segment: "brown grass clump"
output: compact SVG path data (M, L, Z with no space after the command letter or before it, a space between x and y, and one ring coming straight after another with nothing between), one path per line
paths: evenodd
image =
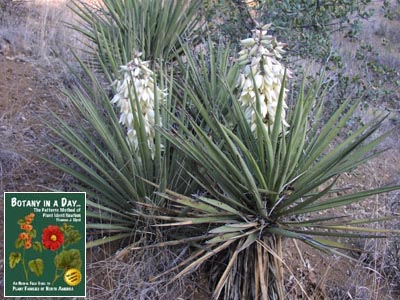
M88 265L87 271L89 275L88 283L88 299L134 299L141 300L174 299L181 300L186 299L207 300L210 296L204 286L204 279L199 278L200 275L196 273L192 275L192 278L182 279L172 282L169 281L175 274L172 273L164 278L153 281L152 278L164 271L174 266L181 261L182 257L188 250L187 248L181 249L170 249L166 248L161 251L158 249L149 249L131 252L123 256L115 255L111 255L103 248L91 249L88 256L95 260Z
M64 62L75 64L71 49L83 57L81 40L72 29L67 28L66 23L74 21L74 14L68 7L71 1L59 0L48 1L44 0L34 0L32 1L17 1L18 5L13 5L6 11L0 12L0 54L4 56L9 60L17 60L29 62L39 69L43 70L49 77L56 79L55 82L59 82L61 86L70 82L73 78Z

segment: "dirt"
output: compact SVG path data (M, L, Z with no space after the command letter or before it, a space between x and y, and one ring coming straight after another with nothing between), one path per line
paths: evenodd
M43 121L50 120L49 110L60 112L64 109L62 104L57 99L57 83L47 76L43 75L44 70L41 70L26 58L24 59L0 55L0 186L0 193L7 192L47 191L52 188L62 190L65 183L65 175L40 159L37 155L53 154L53 150L49 142L50 130L45 125ZM3 218L0 218L1 236L0 249L3 244ZM0 204L1 213L3 213L3 200ZM3 282L1 277L1 290Z
M37 155L50 154L52 150L49 139L52 135L49 128L43 122L51 120L50 111L61 113L64 108L58 98L57 83L42 75L44 71L40 70L27 60L8 58L0 55L0 132L2 140L0 147L1 178L0 187L1 191L43 191L49 188L55 188L63 181L62 174L37 157Z

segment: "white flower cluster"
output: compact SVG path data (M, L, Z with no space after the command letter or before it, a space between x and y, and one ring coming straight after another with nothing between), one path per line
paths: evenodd
M241 41L242 49L239 53L238 63L245 65L237 83L237 87L241 90L239 101L244 110L246 118L251 126L253 133L256 128L256 95L258 94L260 101L260 111L265 124L271 128L275 120L279 96L283 81L285 70L284 66L276 59L282 58L281 53L284 53L283 44L276 41L272 36L266 34L271 24L267 24L252 31L254 36ZM281 117L284 128L289 126L285 119L287 106L284 100L286 96L286 88L283 97L283 107Z
M139 110L136 103L140 105L140 112L143 116L148 147L154 159L155 147L154 148L155 127L155 116L154 99L156 93L160 103L164 103L167 94L156 86L154 82L154 72L148 68L148 62L140 60L141 52L133 52L133 60L126 65L120 68L123 75L122 80L118 80L113 84L117 84L116 93L111 101L112 104L116 104L120 109L120 117L119 122L127 127L127 138L136 151L139 145L138 134L134 127L134 116L138 114Z

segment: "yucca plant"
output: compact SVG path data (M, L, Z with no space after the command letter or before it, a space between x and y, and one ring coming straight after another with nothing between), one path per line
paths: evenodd
M78 26L71 23L69 26L83 34L86 39L85 43L91 56L95 58L95 62L108 76L112 82L118 75L119 67L126 64L133 59L131 52L135 49L143 54L142 59L154 63L161 58L165 63L175 57L175 52L181 52L179 38L188 39L194 46L198 37L196 33L201 27L201 0L192 0L188 1L182 0L102 0L95 8L81 1L75 0L71 4L71 8L79 18Z
M135 211L139 211L148 204L157 205L161 210L163 200L154 192L163 190L167 187L176 189L182 192L187 192L191 180L183 181L180 175L186 159L171 148L169 142L157 132L151 131L154 126L172 126L173 119L167 112L174 114L175 108L172 98L171 86L151 73L139 76L153 76L146 79L150 83L145 90L136 89L130 82L139 80L133 77L136 70L125 65L125 80L118 85L126 86L113 98L135 109L124 108L121 115L111 102L107 88L103 87L84 63L80 61L81 67L85 73L85 80L76 74L79 85L65 93L73 108L70 116L73 120L66 120L62 117L54 114L55 120L50 127L59 138L57 143L51 143L64 158L63 162L43 158L75 178L74 189L87 192L88 218L87 228L92 233L88 247L126 238L131 238L145 228L146 219L137 219ZM151 125L144 111L144 100L150 101L148 109L152 110ZM157 184L157 188L147 184L144 179ZM127 122L120 122L123 118Z
M226 89L225 85L234 86L237 80L238 74L238 70L237 66L233 65L230 59L233 54L233 50L227 45L223 43L216 44L209 38L202 41L202 47L198 49L193 48L191 44L182 43L182 56L177 57L178 67L174 77L175 97L187 113L196 120L197 124L205 130L210 123L206 121L213 112L220 112L218 116L222 122L228 114L231 108L230 95L226 93ZM191 101L194 98L199 101Z
M138 220L137 213L150 204L156 204L161 210L163 199L154 193L167 187L186 192L190 190L192 182L180 176L185 162L185 158L171 148L169 142L153 129L157 126L172 126L170 113L175 116L177 108L169 78L159 76L151 70L156 66L160 74L171 58L176 56L181 51L179 39L194 39L195 31L199 27L200 17L197 13L201 4L200 0L187 1L177 0L108 0L100 1L95 8L83 1L71 1L71 8L78 18L79 24L72 23L68 25L82 34L85 47L91 58L90 63L83 62L81 58L76 57L83 74L77 74L71 66L71 72L75 75L78 85L64 93L74 108L71 115L74 121L55 115L56 125L49 125L62 143L53 144L67 163L46 159L75 179L75 189L88 192L88 212L89 222L87 227L92 233L88 247L122 239L130 238L143 230L148 221L145 217ZM99 72L105 74L111 87L99 82ZM156 183L157 187L147 184L145 180Z
M168 244L190 243L198 249L173 269L179 269L176 279L198 268L206 262L219 261L218 265L211 269L213 273L209 278L214 278L214 291L211 299L284 299L284 276L282 239L287 238L299 240L320 250L345 256L347 251L357 250L338 241L338 238L372 238L383 237L390 232L400 233L394 230L379 230L363 226L386 219L355 219L351 216L338 216L333 209L361 201L369 196L396 190L398 186L383 187L371 190L347 192L343 195L336 194L335 183L340 174L348 172L380 153L373 150L390 132L373 138L386 116L381 116L355 130L331 149L360 102L347 99L326 123L321 117L324 105L323 79L308 86L305 78L294 102L288 104L287 114L283 114L285 97L285 74L280 82L280 91L276 100L260 94L256 68L248 73L253 82L254 102L253 106L255 118L249 118L240 100L241 90L231 80L227 81L219 74L211 74L220 80L218 98L205 100L200 96L211 94L211 86L205 85L203 93L192 91L198 88L185 87L184 97L199 113L193 115L190 110L183 112L184 119L171 115L175 123L173 127L165 126L158 128L162 135L191 160L196 168L186 173L202 187L196 194L190 195L169 189L156 193L170 204L168 210L154 214L149 211L145 214L164 223L158 226L181 230L180 237ZM261 109L261 101L277 101L272 122ZM231 107L228 113L224 110L225 106L212 101L227 98ZM263 72L271 72L262 57L256 62L262 64ZM217 70L215 63L211 58L210 69ZM189 64L196 61L195 57L186 57ZM261 27L254 32L260 36L264 34ZM251 42L251 47L264 40L255 38L255 43ZM207 75L202 82L210 82ZM225 57L220 53L215 57ZM252 58L245 65L251 64Z

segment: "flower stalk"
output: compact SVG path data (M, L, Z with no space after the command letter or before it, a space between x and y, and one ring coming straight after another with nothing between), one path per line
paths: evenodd
M265 124L271 129L275 121L278 108L278 104L285 74L285 67L278 61L282 56L284 44L280 43L270 35L268 35L269 24L263 26L259 26L253 30L253 36L245 39L241 41L242 50L238 53L239 57L238 60L239 64L244 65L243 70L240 75L236 86L241 91L239 101L244 111L247 120L251 126L251 130L255 133L257 120L256 111L261 115ZM284 127L290 127L285 118L287 106L284 100L286 98L287 90L283 89L283 101L281 115L281 121Z
M166 96L166 92L160 89L155 82L154 77L154 72L148 68L149 62L140 60L141 52L134 52L132 61L125 65L120 67L123 76L121 80L115 81L116 87L116 93L110 103L116 104L120 111L120 115L119 122L127 128L127 136L128 142L132 145L134 150L137 151L139 147L140 135L138 126L135 125L135 122L139 122L142 118L144 128L147 138L147 146L150 151L153 159L155 154L155 126L156 122L155 113L155 98L157 98L161 104L165 102ZM160 123L162 122L160 116Z

